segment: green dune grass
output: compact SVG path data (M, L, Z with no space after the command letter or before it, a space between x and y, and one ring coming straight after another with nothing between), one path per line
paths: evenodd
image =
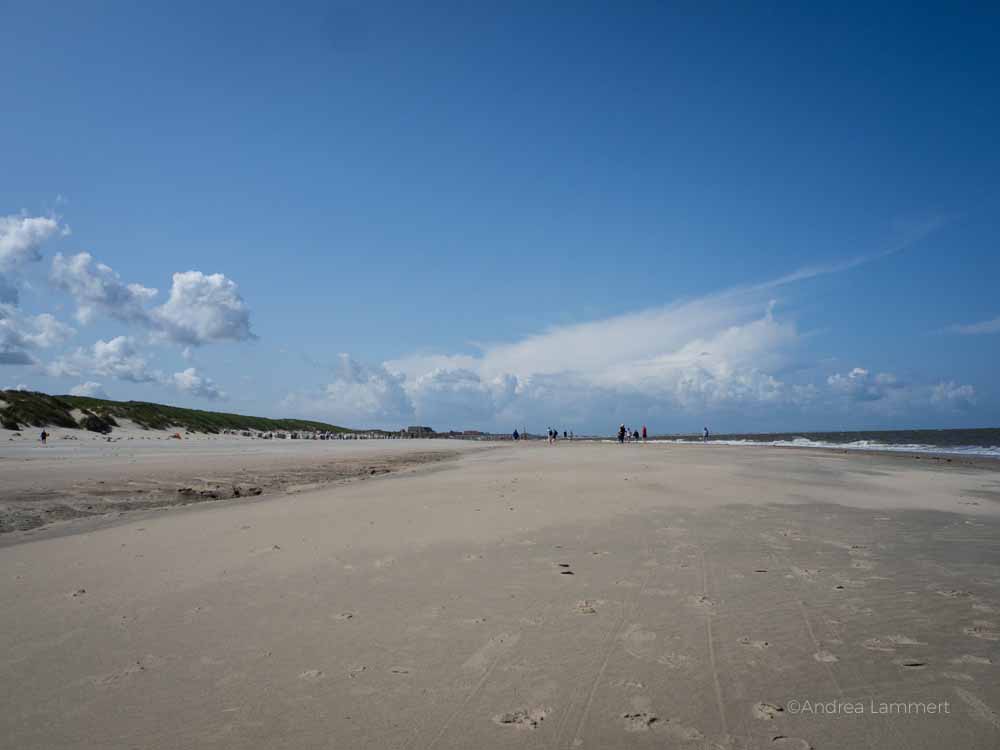
M30 391L0 390L0 399L8 405L0 411L0 423L6 429L19 429L26 426L39 427L53 426L106 431L102 426L113 427L117 425L116 419L127 419L149 429L181 429L193 432L216 434L224 430L295 431L318 431L348 433L355 430L322 422L297 419L275 419L219 412L206 411L138 401L122 402L90 397L65 395L55 396ZM76 409L83 411L83 418L78 422L71 413Z

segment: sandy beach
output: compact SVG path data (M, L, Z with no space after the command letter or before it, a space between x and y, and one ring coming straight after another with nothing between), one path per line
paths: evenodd
M320 463L353 465L350 476L273 485L269 494L70 520L0 536L2 746L13 748L628 748L996 748L1000 740L1000 472L989 461L968 466L891 456L751 447L583 443L502 445L432 441L274 444L178 441L127 448L125 443L0 449L0 488L8 505L11 495L85 493L102 481L112 495L136 482L231 484L247 475L284 476ZM374 475L356 469L384 464L394 469Z

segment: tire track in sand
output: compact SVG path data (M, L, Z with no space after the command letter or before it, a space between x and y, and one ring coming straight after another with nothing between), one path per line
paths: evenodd
M611 657L618 643L620 633L629 617L635 613L642 593L656 568L649 568L646 573L640 586L636 589L631 602L627 600L623 601L621 613L616 623L602 640L600 648L603 654L600 664L590 684L590 688L574 733L570 748L583 742L580 734L591 709L599 686ZM554 747L559 748L562 743L562 737L576 702L576 698L571 696L570 702L562 718L555 738ZM641 557L649 558L651 547L648 541L640 544L646 554Z

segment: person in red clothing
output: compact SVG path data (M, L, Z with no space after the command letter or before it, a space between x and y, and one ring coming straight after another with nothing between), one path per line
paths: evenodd
M642 441L646 443L647 435L647 429L645 425L643 425L642 428Z

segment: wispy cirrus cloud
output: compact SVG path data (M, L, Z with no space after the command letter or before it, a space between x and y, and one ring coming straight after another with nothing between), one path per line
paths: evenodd
M957 324L949 326L945 329L948 332L964 335L979 335L1000 333L1000 316L995 318L970 324Z

